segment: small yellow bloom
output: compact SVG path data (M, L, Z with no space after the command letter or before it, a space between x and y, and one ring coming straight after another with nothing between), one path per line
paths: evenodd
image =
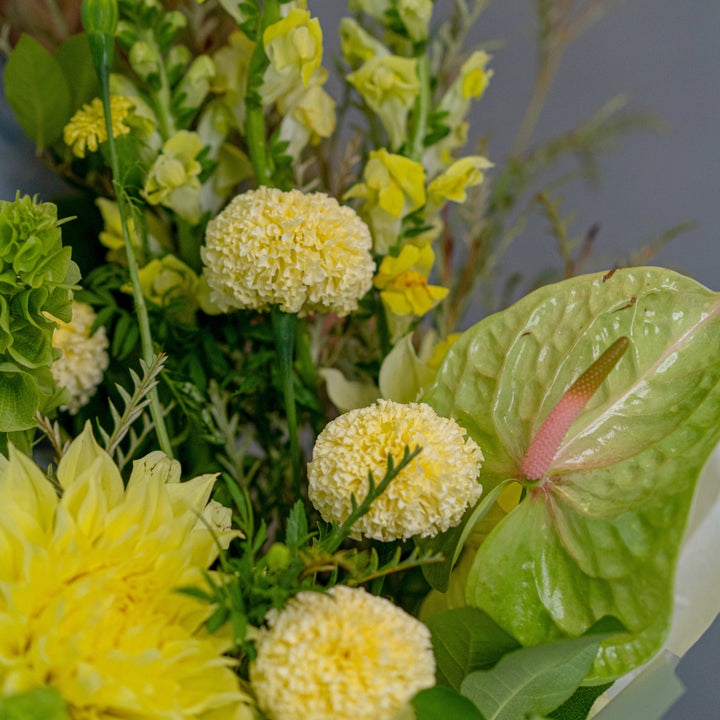
M177 304L178 308L175 315L179 320L188 324L193 324L195 320L195 315L198 305L198 277L194 271L174 255L170 254L158 259L153 259L139 271L140 286L144 297L160 307L165 307L172 304ZM133 292L128 284L122 288L128 292Z
M385 542L417 536L431 537L459 523L468 507L474 505L483 491L477 480L483 456L479 447L453 419L441 417L428 405L421 403L403 404L381 399L372 406L348 412L329 423L318 436L308 468L309 498L327 522L342 523L352 512L353 498L360 503L369 491L368 475L371 471L377 483L385 476L388 456L392 456L397 467L406 448L422 447L422 451L392 481L386 491L373 501L369 511L353 524L353 537L358 539L362 536Z
M364 182L355 185L346 193L345 198L357 197L365 200L359 212L368 220L373 232L375 251L380 254L386 254L398 241L402 217L422 207L426 203L425 174L422 164L400 155L389 153L385 148L372 152L364 171Z
M151 168L146 181L144 192L146 198L150 204L160 204L173 210L179 215L192 223L197 222L200 216L199 203L200 182L199 177L202 168L196 158L204 147L198 133L182 130L166 141L160 154Z
M469 156L456 161L444 172L430 183L427 190L430 201L433 205L442 206L446 200L463 203L467 200L466 190L483 182L485 170L493 166L484 156Z
M419 92L419 81L417 75L417 60L393 55L384 55L371 58L356 71L348 75L347 79L358 91L367 104L379 117L390 137L390 143L393 148L399 147L405 141L407 116Z
M387 600L359 588L335 586L326 593L302 592L290 601L282 611L271 610L267 616L268 629L261 630L257 642L257 657L251 668L251 682L263 710L271 720L395 720L415 716L409 701L418 691L435 685L435 664L429 631L426 626Z
M296 8L291 8L287 16L269 26L263 34L263 42L270 64L266 72L261 93L265 103L273 102L294 88L299 81L307 88L310 84L311 78L315 69L320 67L322 59L322 32L318 18L311 18L309 11Z
M56 470L62 498L32 461L11 447L8 460L0 460L0 588L0 697L50 684L65 701L71 718L170 718L188 720L211 717L250 720L252 701L241 689L231 660L222 654L230 649L229 639L208 633L204 623L213 610L210 605L177 591L179 587L203 587L203 574L218 555L217 537L224 548L238 534L226 530L227 514L207 505L216 476L205 475L180 483L180 465L157 451L134 463L127 488L113 460L95 442L89 424L64 454Z
M410 36L415 41L424 40L427 36L429 23L432 15L433 5L433 0L398 0L397 5L398 13Z
M365 30L352 18L343 18L340 23L339 31L340 35L342 52L345 59L352 68L356 68L376 56L389 55L389 50Z
M448 288L428 285L427 278L434 261L434 254L429 244L419 248L413 245L405 245L398 257L386 256L383 260L374 281L375 287L381 290L381 298L391 312L397 315L413 315L422 316L448 295Z
M434 347L430 356L427 361L427 366L432 370L437 371L450 348L459 337L461 337L462 333L451 333L445 340L440 342Z
M65 127L63 135L65 144L72 148L72 152L76 157L84 158L87 150L92 152L97 151L100 143L108 140L104 111L102 102L99 98L95 98L75 113ZM110 100L113 137L130 133L130 128L124 121L128 116L133 104L128 97L113 95Z

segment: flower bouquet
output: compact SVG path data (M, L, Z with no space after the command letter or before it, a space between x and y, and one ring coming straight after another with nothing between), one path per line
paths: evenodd
M469 111L492 79L491 55L464 42L487 2L457 0L446 14L430 0L353 0L340 26L342 89L330 92L320 22L301 0L87 0L25 7L26 35L8 3L4 40L13 44L5 69L6 99L43 159L75 192L51 205L26 196L0 203L0 719L378 720L451 718L501 720L657 718L679 693L671 664L714 618L717 606L673 614L676 569L688 594L699 578L695 560L707 553L718 487L710 473L697 480L720 435L720 296L666 269L629 264L579 275L591 258L594 233L572 238L553 183L543 185L560 157L577 152L586 171L606 141L639 120L606 107L573 132L532 148L528 142L543 96L534 96L514 155L503 168L465 150ZM532 214L546 218L560 250L560 268L524 280L528 292L512 305L518 279L500 283L498 259ZM595 2L539 2L541 62L555 67L564 44L607 8ZM481 296L488 315L468 329L467 309L476 314Z

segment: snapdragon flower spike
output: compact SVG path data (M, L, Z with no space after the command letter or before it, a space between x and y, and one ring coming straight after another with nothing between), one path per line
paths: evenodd
M531 442L523 462L522 471L525 477L530 480L539 480L545 476L558 451L561 443L571 425L610 372L619 361L629 346L629 339L623 336L619 338L575 381L549 413Z

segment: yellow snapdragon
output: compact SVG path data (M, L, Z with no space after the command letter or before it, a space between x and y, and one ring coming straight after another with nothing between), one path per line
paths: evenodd
M406 135L407 116L416 99L420 88L417 72L417 60L393 55L384 55L371 58L357 70L347 76L347 80L354 86L371 109L377 114L388 133L392 147L397 148L404 142Z
M261 94L265 103L275 102L282 96L293 90L300 81L305 88L309 87L314 71L320 67L322 56L322 32L318 18L311 18L308 11L297 8L291 8L287 16L269 26L263 34L263 42L270 65L265 73Z
M388 49L365 30L353 18L342 18L339 28L342 52L345 59L352 68L356 68L376 56L382 56L391 54Z
M428 285L427 279L434 262L434 254L429 244L419 248L413 245L406 245L397 257L387 256L383 259L378 272L374 279L374 285L381 291L380 295L384 303L393 314L402 316L409 315L422 316L448 295L448 289L441 286Z
M467 198L467 189L482 183L484 179L484 170L493 166L484 156L469 156L456 161L444 172L432 181L427 188L429 204L440 207L448 200L463 204Z
M191 268L174 255L170 254L158 259L154 259L138 271L140 284L143 296L158 306L163 307L176 303L178 307L175 317L188 324L193 324L195 320L195 315L198 305L198 276ZM128 292L132 292L131 286L127 285L122 288Z
M432 15L433 7L433 0L398 0L397 5L397 11L411 38L416 42L426 39L428 32L428 26Z
M151 168L144 189L144 195L150 204L160 204L173 210L179 215L190 222L198 222L200 215L199 200L201 164L196 159L203 148L203 144L196 132L182 130L166 141L160 154Z
M390 153L384 149L370 152L370 157L364 171L364 182L356 184L347 192L345 197L356 197L365 200L359 211L369 224L373 233L375 251L380 254L386 254L390 248L397 244L403 217L421 208L426 203L425 174L422 164L400 155Z

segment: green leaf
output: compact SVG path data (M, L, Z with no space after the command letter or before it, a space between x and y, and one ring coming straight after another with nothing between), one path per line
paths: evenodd
M543 715L555 709L569 698L578 686L590 668L597 653L602 636L590 636L517 650L504 656L492 670L472 672L461 684L461 692L471 700L489 720L516 720L532 713Z
M570 698L548 716L553 720L586 720L592 707L599 696L603 694L607 689L611 687L612 683L608 683L603 685L587 686L582 686L577 689Z
M0 363L0 432L11 432L28 429L35 426L34 415L38 408L40 400L40 394L36 383L31 374L23 371L17 366L11 363Z
M470 700L447 687L437 686L418 692L410 702L415 710L416 720L445 720L452 718L459 720L485 720L484 716Z
M69 720L66 704L55 689L48 687L40 687L27 692L6 697L0 697L0 720Z
M437 665L436 670L437 682L442 685L447 685L459 690L464 678L473 671L490 668L506 654L520 647L518 642L498 626L487 614L476 608L464 607L444 612L430 618L426 623L431 632L433 647Z
M469 330L453 345L425 399L441 415L455 417L481 447L485 457L480 479L486 490L511 477L524 481L527 498L496 527L479 549L467 582L467 602L484 610L524 645L537 645L568 636L579 636L602 615L616 616L631 632L603 644L588 680L603 683L644 662L658 650L667 631L672 607L672 579L696 478L720 435L720 297L686 277L661 269L640 268L574 278L533 292L505 312L489 317ZM571 426L544 478L536 483L523 478L521 467L532 437L572 382L618 337L628 336L631 346Z
M63 71L70 94L70 113L74 112L84 104L88 103L94 98L99 96L100 90L97 78L92 61L89 44L85 32L71 36L62 44L55 53L55 58Z
M70 116L70 90L61 66L48 50L28 35L23 34L7 61L4 73L5 90L7 99L25 133L42 149L50 145L59 138Z

